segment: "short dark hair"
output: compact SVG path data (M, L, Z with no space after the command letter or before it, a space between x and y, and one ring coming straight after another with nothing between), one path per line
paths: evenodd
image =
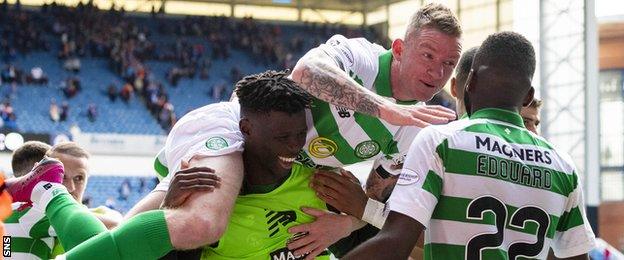
M474 57L478 49L478 47L472 47L464 52L461 57L455 70L456 80L462 83L462 84L466 82L469 73L471 69ZM462 87L461 85L460 88Z
M495 33L487 37L480 47L474 58L472 68L477 69L482 65L487 65L500 71L504 71L505 75L508 80L516 80L519 78L526 77L530 80L535 72L536 60L534 49L531 43L525 37L518 33L506 31ZM508 76L514 76L518 78L514 79Z
M23 144L20 148L16 149L13 153L11 162L12 166L13 173L15 177L19 177L25 175L32 169L34 164L42 159L46 154L51 147L51 146L45 143L38 141L28 141Z
M263 112L278 111L293 114L302 111L309 106L312 99L310 95L298 86L295 82L288 78L288 71L276 71L270 70L262 73L250 75L245 77L236 83L236 94L243 111L256 112Z

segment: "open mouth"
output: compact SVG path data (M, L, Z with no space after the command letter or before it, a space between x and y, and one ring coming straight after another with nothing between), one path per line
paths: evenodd
M296 157L290 157L278 156L279 162L279 163L282 167L287 169L291 167L293 162L295 161Z
M287 157L279 156L277 157L281 160L280 161L287 163L291 163L297 158L295 157Z

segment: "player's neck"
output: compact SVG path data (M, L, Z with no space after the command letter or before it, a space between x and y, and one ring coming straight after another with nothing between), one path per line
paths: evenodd
M407 99L402 97L403 94L399 88L400 85L399 80L399 64L393 59L391 63L390 74L390 88L392 92L392 96L397 100L409 100Z

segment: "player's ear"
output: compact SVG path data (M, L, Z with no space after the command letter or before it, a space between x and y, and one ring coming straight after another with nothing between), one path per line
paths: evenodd
M525 97L523 104L524 107L528 107L533 101L534 97L534 93L535 91L533 87L530 87L530 88L526 96Z
M241 131L244 136L249 136L251 131L251 123L249 119L247 118L241 118L241 120L239 122L239 127Z
M453 77L451 80L451 88L450 86L451 91L451 95L455 98L457 98L457 89L455 89L459 86L457 86L456 77Z
M398 60L396 61L401 61L402 47L403 49L404 41L401 39L395 39L392 43L391 50L392 48L393 59Z

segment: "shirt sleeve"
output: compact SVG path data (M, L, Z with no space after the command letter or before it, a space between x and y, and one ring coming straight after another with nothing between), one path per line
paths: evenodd
M442 190L444 169L443 168L441 159L437 154L436 149L442 138L440 134L432 127L428 127L421 131L411 145L396 186L389 200L388 205L390 210L406 215L420 222L423 226L427 227L433 211L434 211Z
M362 38L347 39L347 38L338 34L333 36L325 43L320 45L319 49L323 50L326 54L333 58L340 68L351 75L351 73L365 77L374 77L370 79L361 79L365 82L372 82L377 73L376 73L378 65L378 55L374 52L375 45ZM365 87L370 88L373 86L366 86Z
M414 126L404 126L399 129L393 139L396 140L397 149L396 153L386 155L376 160L374 165L375 169L380 169L377 167L382 167L385 172L392 175L399 175L401 172L401 167L404 163L411 144L419 132L420 132L421 128Z
M243 150L243 136L239 129L240 114L231 107L230 101L221 103L202 108L198 111L194 111L183 117L172 129L167 139L165 146L165 156L169 173L176 173L180 168L182 160L186 162L193 158L211 157L224 155ZM168 174L159 184L155 189L165 191L168 189L172 174Z
M565 211L560 218L555 234L552 245L553 253L559 258L566 258L588 253L595 245L595 236L589 223L586 217L585 209L585 205L583 197L582 185L576 184L574 191L569 195Z

